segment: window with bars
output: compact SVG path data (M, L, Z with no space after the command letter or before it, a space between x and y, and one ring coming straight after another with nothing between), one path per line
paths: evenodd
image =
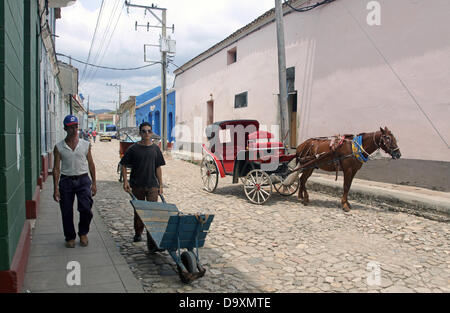
M248 103L248 92L245 92L235 95L235 108L242 108L247 107Z

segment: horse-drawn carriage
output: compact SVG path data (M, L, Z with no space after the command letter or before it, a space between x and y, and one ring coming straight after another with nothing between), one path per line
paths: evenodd
M269 199L274 188L279 194L287 196L294 194L298 190L298 197L306 204L310 201L305 186L307 180L316 168L320 168L326 171L336 172L336 179L338 171L344 171L344 194L341 200L344 210L350 210L350 205L347 200L347 195L353 178L356 173L375 151L382 150L387 153L394 159L400 158L401 154L393 134L387 127L375 132L350 135L310 138L298 146L295 154L289 154L283 143L275 141L272 133L259 129L259 122L255 120L233 120L213 123L206 128L206 135L210 146L203 145L204 156L201 165L201 176L205 191L214 192L218 184L219 176L223 178L228 175L233 177L232 183L237 183L240 179L244 185L244 191L248 199L254 204L263 204Z
M287 185L282 183L291 172L295 164L295 154L288 154L287 148L280 142L272 140L276 137L272 133L259 129L259 122L255 120L232 120L213 123L206 128L206 134L210 146L203 145L204 156L201 165L201 175L205 191L214 192L218 184L218 177L222 178L228 175L233 177L233 183L237 183L240 179L244 185L244 191L248 199L254 204L263 204L269 199L274 189L282 195L291 195L297 191L299 186L298 179Z

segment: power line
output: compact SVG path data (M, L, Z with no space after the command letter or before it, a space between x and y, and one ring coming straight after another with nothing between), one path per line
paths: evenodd
M150 64L145 65L140 67L128 68L122 68L108 67L104 66L96 65L82 61L66 55L65 54L57 53L58 56L61 56L69 58L74 61L79 63L84 64L87 66L91 66L91 67L104 69L120 71L127 71L138 70L144 68L149 67L156 64L160 64L162 62L154 62Z
M311 10L319 6L329 3L336 1L334 0L324 0L321 2L317 2L316 4L305 7L299 8L294 8L290 3L288 0L285 0L284 3L285 4L288 6L293 10L297 12L306 12Z
M111 28L112 20L115 15L120 0L116 0L110 12L109 19L105 21L107 22L105 30L102 35L98 47L97 51L92 61L92 62L97 64L101 64L101 62L99 62L99 57L102 53L104 47L105 41L108 35L110 28ZM86 82L93 79L97 71L96 70L98 69L90 68L90 72L89 70L87 77L86 75L85 82Z
M96 24L95 30L91 41L91 45L89 50L88 57L86 62L89 62L93 46L94 46L95 39L97 32L99 24L103 10L104 0L102 0L101 8L100 9ZM86 73L87 66L85 66L83 70L83 72L80 82L83 81L84 77L85 77Z
M120 20L121 16L123 12L123 7L124 9L125 4L123 4L118 17L116 21L115 25L106 45L105 47L104 45L104 49L99 62L95 62L95 63L102 64L103 60L108 49L111 43L111 41L114 35L118 24ZM97 73L98 69L97 67L95 70L95 71L92 76L91 79L94 79Z
M97 64L101 64L102 63L103 55L103 51L105 47L105 43L109 35L110 30L113 23L112 22L116 14L117 9L120 2L120 0L116 0L113 7L112 8L111 13L107 22L105 31L104 32L97 52L94 61L93 59L93 63ZM89 80L93 79L95 76L97 71L96 70L93 72L91 72L91 76L90 76Z

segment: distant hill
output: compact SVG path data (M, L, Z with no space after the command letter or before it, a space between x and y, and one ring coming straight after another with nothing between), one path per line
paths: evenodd
M112 112L112 110L106 109L101 109L97 110L91 110L89 111L96 114L100 114Z

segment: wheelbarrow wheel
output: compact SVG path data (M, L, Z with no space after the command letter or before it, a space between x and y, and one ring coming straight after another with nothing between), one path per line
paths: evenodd
M201 176L204 188L206 191L211 193L214 192L218 184L218 182L219 172L214 160L210 155L206 155L203 159L201 165L200 172L201 170Z
M181 260L183 264L186 268L188 272L192 274L197 273L198 273L198 269L196 257L194 253L190 251L186 251L181 254Z

